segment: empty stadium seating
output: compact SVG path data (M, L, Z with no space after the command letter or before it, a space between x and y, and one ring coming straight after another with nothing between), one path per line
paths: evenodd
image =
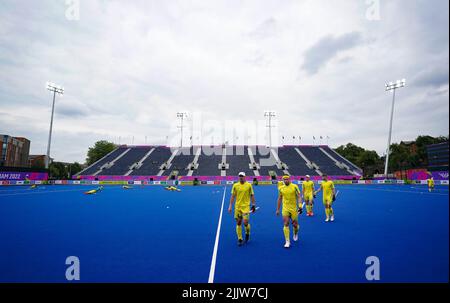
M198 159L198 168L193 172L193 176L220 176L221 173L218 167L222 160L222 149L219 145L218 147L202 147L202 151Z
M272 172L279 176L283 175L285 173L280 169L278 168L276 164L276 160L272 154L270 152L269 148L262 146L258 146L256 147L251 147L252 153L255 161L259 166L259 174L262 176L268 176L270 172Z
M97 173L101 168L104 165L112 161L116 158L126 150L129 149L125 146L121 146L106 156L90 166L86 169L81 172L80 175L93 175Z
M297 147L290 146L279 148L278 153L280 160L288 165L288 170L291 175L302 176L308 175L312 176L314 175L318 175L315 170L308 167L305 160L303 159L295 149Z
M155 148L155 149L149 157L145 160L140 168L134 170L130 175L156 176L160 170L160 166L167 161L171 157L172 153L170 147L160 146Z
M227 155L226 162L229 166L226 173L229 176L237 176L241 172L245 172L247 176L254 176L254 172L249 167L250 163L250 159L248 153L248 146L228 146L227 149Z
M114 165L109 168L105 169L100 173L103 175L109 175L113 176L118 175L123 175L127 173L130 169L131 165L137 162L146 154L150 151L151 147L139 147L135 148L130 148L126 154L125 154L119 159L114 163Z
M173 172L177 171L179 176L186 176L188 171L187 167L188 167L189 164L193 162L195 156L194 149L192 148L182 148L184 149L180 149L175 157L171 162L171 164L170 168L164 171L163 176L170 176L172 172Z
M218 146L212 147L208 146L178 149L165 146L155 146L135 147L121 146L80 173L83 176L121 176L125 175L136 176L164 176L168 177L176 171L178 176L237 176L239 172L243 171L249 176L268 176L272 174L279 176L287 172L292 175L299 176L304 176L308 174L316 177L320 172L336 176L350 176L359 173L360 169L327 146L285 146L274 149L270 152L269 148L262 146ZM225 169L218 168L224 159ZM314 163L317 167L312 167L307 161ZM225 157L222 156L224 147L226 151ZM166 168L161 165L168 164ZM282 167L283 162L287 167ZM200 148L201 152L197 153Z
M321 172L330 175L339 175L337 176L352 175L346 170L338 167L334 161L321 151L318 147L314 146L302 146L298 148L308 159L318 165Z
M351 162L329 147L327 146L322 148L329 153L337 160L347 165L350 169L360 173L362 173L362 170Z

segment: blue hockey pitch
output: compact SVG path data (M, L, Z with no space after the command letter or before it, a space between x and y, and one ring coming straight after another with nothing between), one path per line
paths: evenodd
M250 218L252 234L250 242L242 247L237 246L233 215L227 212L231 187L218 186L182 187L182 192L170 192L155 186L135 186L129 191L117 186L109 186L96 195L83 195L85 191L95 188L87 186L41 186L33 190L26 187L0 187L0 282L65 282L66 260L67 256L77 256L80 261L81 282L244 282L366 282L366 257L375 256L380 260L381 282L449 282L449 187L438 187L430 194L423 185L343 185L335 187L341 192L334 206L336 222L325 223L321 194L315 202L315 217L300 216L300 240L285 250L281 218L275 215L277 194L276 186L255 186L255 196L260 210ZM223 206L222 219L219 223Z

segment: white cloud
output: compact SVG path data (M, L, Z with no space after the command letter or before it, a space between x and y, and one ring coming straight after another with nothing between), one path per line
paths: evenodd
M329 135L333 146L351 141L382 153L385 148L390 97L384 90L384 81L408 78L408 87L399 91L393 140L411 139L421 134L448 135L448 2L437 0L434 6L425 1L381 1L381 21L369 21L365 19L367 8L364 1L213 1L102 1L98 0L80 1L80 21L68 21L65 17L65 1L6 1L0 3L0 132L29 137L32 141L32 153L45 153L50 113L51 97L43 86L48 79L65 86L66 94L57 104L52 152L55 159L65 161L83 161L88 147L97 140L104 139L131 143L133 135L137 144L143 144L147 135L149 143L165 143L165 137L176 133L176 112L180 110L201 111L204 119L230 120L261 120L264 109L274 109L278 112L280 132L287 137L302 135L305 143L311 143L313 135ZM358 33L357 43L347 43L343 38L342 52L332 52L319 42L328 37L344 37L350 33ZM328 53L316 73L310 74L302 68L315 45L315 53Z

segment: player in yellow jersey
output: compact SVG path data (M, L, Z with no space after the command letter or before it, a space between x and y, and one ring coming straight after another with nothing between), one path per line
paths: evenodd
M284 247L289 249L290 245L290 231L289 226L292 221L293 230L294 230L293 240L296 241L298 240L299 225L298 222L298 214L302 214L302 204L301 193L297 185L292 183L289 176L283 176L284 186L280 187L277 205L276 215L278 216L280 212L280 207L282 203L282 211L283 221L284 225L283 230L285 238L285 243Z
M236 231L238 239L238 244L240 247L244 243L242 235L242 223L244 224L245 230L245 243L249 242L250 234L249 214L255 211L256 205L253 188L251 184L246 181L246 176L244 172L240 172L238 176L239 176L239 182L235 183L232 188L230 202L228 212L231 213L233 204L235 202L235 206L234 217L236 221ZM252 205L250 208L250 201Z
M325 209L326 216L326 220L324 221L328 222L330 221L333 222L334 220L334 212L332 206L332 205L335 200L336 195L335 194L335 189L333 181L326 175L323 175L323 181L321 184L320 188L314 193L315 195L322 190L323 190L323 202Z
M101 186L95 189L91 190L90 190L84 193L87 195L90 195L95 194L103 190L103 186Z
M314 182L310 180L310 176L306 174L306 180L302 183L302 187L303 199L304 200L306 204L307 216L314 216L313 209L314 200L313 202L315 188L314 186Z
M179 192L182 191L175 186L167 186L166 188L165 186L165 190L171 191L175 191Z
M434 179L431 175L430 178L427 179L428 188L429 192L432 192L434 189L435 184Z

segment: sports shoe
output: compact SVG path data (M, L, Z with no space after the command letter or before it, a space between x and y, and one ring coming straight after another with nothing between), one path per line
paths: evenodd
M329 222L330 220L330 218L328 216L325 220L325 222Z
M294 242L298 241L298 233L296 234L295 232L293 236L293 241L296 241Z
M238 241L238 246L242 246L243 245L243 241L244 240L240 239Z
M334 215L332 215L330 221L333 222L335 220Z
M246 234L245 237L245 243L249 242L250 234Z
M285 241L287 242L285 243L284 248L290 248L290 242L289 241Z

